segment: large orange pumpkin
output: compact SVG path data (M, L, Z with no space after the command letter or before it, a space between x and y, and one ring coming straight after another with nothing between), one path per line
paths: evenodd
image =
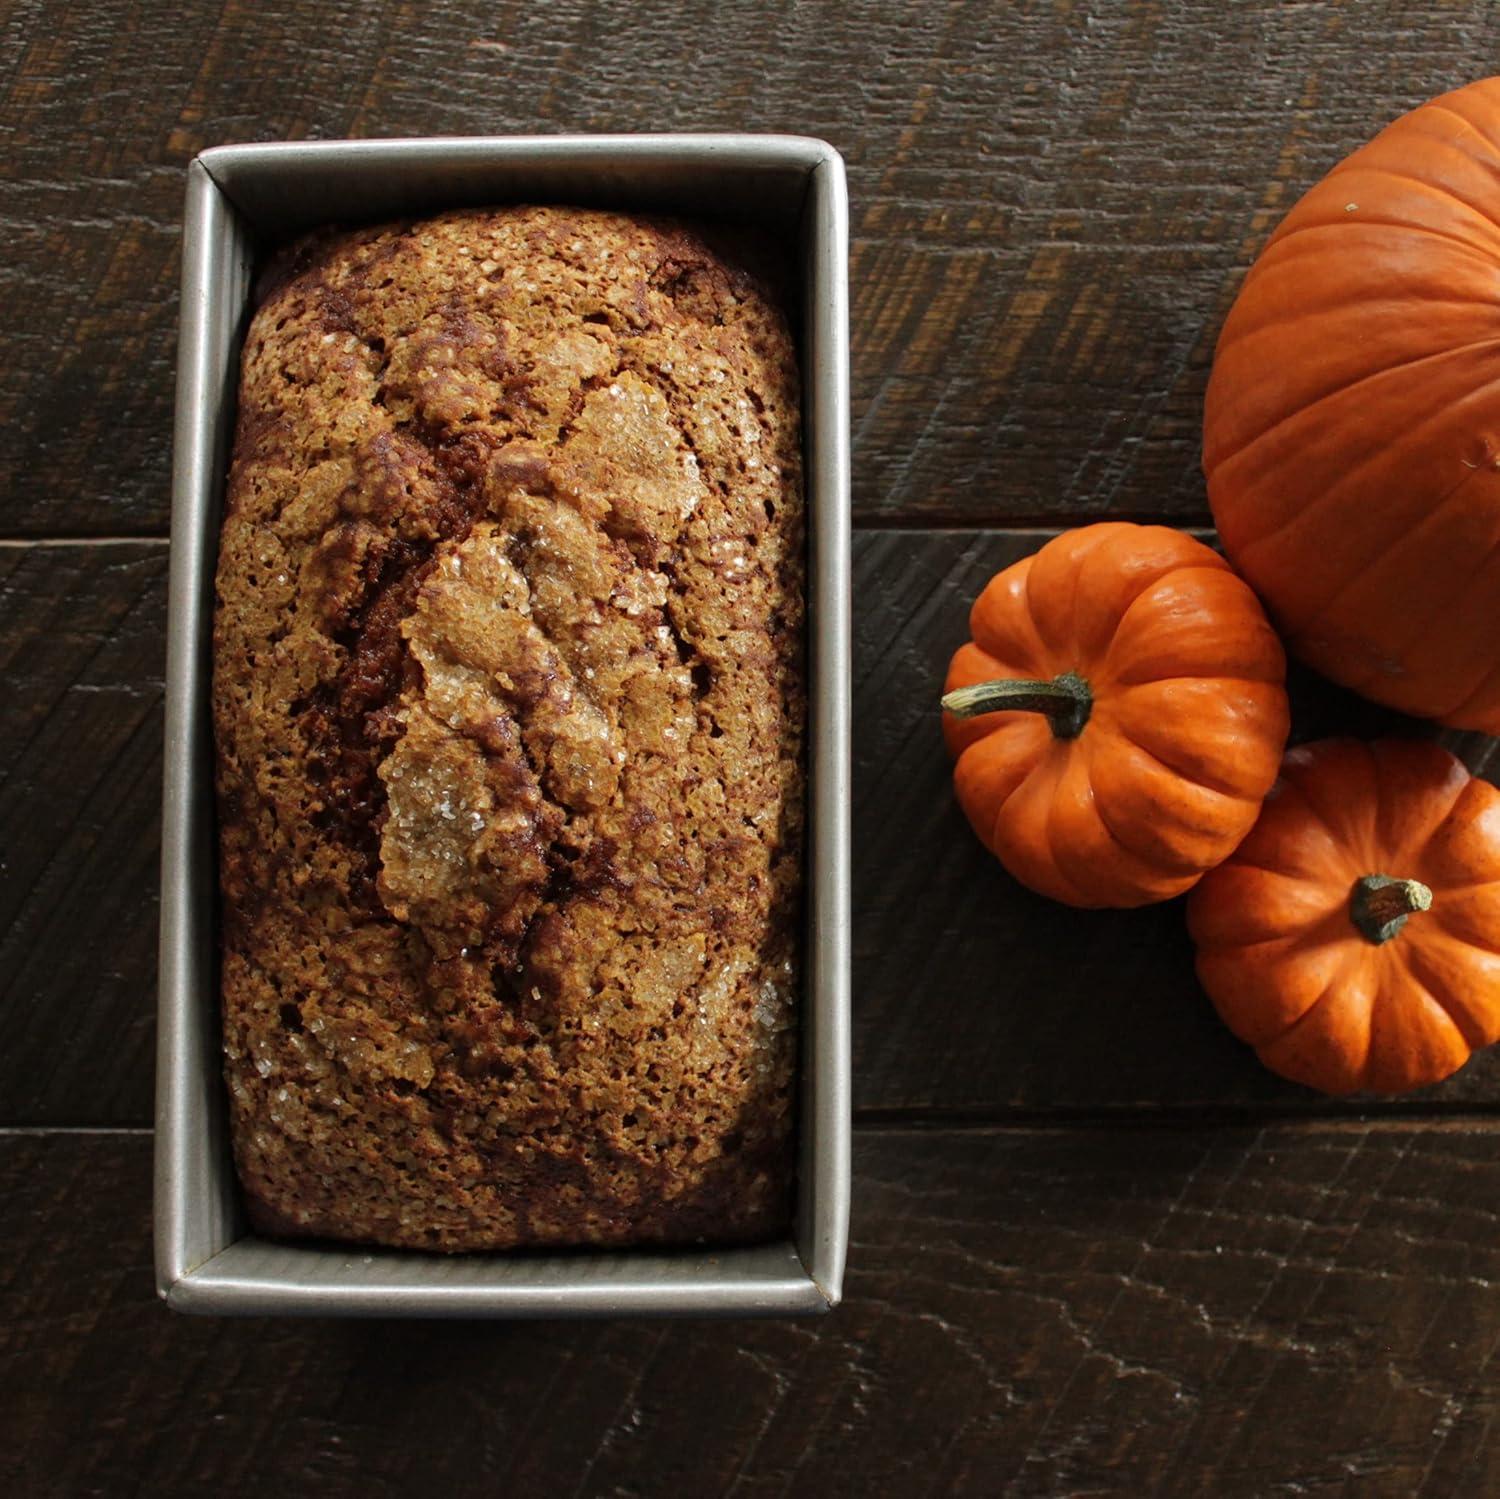
M1135 906L1179 894L1231 852L1253 823L1276 773L1288 727L1283 650L1253 594L1218 555L1192 537L1164 527L1106 523L1067 532L990 580L970 612L972 640L955 652L947 675L944 724L959 802L982 841L1019 880L1044 894L1076 906Z
M1292 651L1329 676L1379 702L1455 725L1500 734L1500 239L1500 79L1487 79L1434 100L1399 119L1310 190L1281 223L1249 272L1221 333L1207 395L1203 455L1213 513L1228 556L1261 596Z
M1291 750L1257 825L1227 862L1207 875L1188 900L1188 917L1201 981L1225 1022L1275 1072L1328 1093L1404 1091L1449 1076L1478 1048L1500 1040L1500 789L1472 777L1449 752L1432 743L1329 740Z

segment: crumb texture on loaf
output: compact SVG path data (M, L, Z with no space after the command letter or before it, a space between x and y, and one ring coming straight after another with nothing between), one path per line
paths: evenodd
M277 272L248 331L217 581L213 684L222 897L224 1037L235 1155L253 1222L260 1231L442 1249L753 1240L788 1222L803 806L803 527L795 360L785 321L761 287L682 226L580 209L475 210L307 241Z

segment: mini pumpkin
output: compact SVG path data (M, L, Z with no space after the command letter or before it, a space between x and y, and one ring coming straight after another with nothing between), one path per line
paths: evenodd
M1500 1040L1500 790L1468 773L1452 755L1434 743L1327 740L1291 750L1257 825L1229 860L1204 879L1187 903L1200 980L1224 1021L1272 1071L1327 1093L1400 1092L1440 1080L1462 1066L1474 1050Z
M1500 326L1500 79L1489 78L1448 94L1398 119L1309 190L1276 229L1244 280L1220 335L1205 403L1203 460L1212 510L1226 553L1264 602L1291 650L1321 672L1380 703L1457 726L1500 734L1500 384L1494 376Z
M1288 729L1283 650L1250 589L1215 552L1186 534L1164 527L1105 522L1065 533L991 579L971 609L971 640L954 654L946 679L944 733L953 756L957 798L979 837L1017 879L1044 895L1081 907L1131 907L1179 895L1230 853L1255 821L1263 796L1274 780Z

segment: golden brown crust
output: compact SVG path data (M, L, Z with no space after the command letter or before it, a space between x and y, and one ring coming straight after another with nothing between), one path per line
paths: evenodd
M220 817L225 1045L236 1157L254 1222L264 1231L443 1249L755 1239L783 1229L787 1219L802 819L802 515L795 365L786 326L766 296L682 227L577 209L471 211L308 242L275 280L248 333L218 575L214 693Z

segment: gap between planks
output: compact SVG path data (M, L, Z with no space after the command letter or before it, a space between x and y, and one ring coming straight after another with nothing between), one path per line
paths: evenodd
M1295 1107L1261 1104L1198 1106L1192 1105L1006 1109L865 1108L854 1111L855 1129L866 1133L949 1132L1085 1133L1090 1130L1179 1131L1234 1129L1305 1129L1309 1131L1432 1128L1466 1130L1500 1128L1500 1101L1372 1101L1364 1110L1332 1102Z
M1159 525L1197 533L1212 533L1213 518L1204 512L1178 516L1144 512L1116 511L1081 514L1069 512L1051 515L988 516L967 516L960 512L934 511L922 514L854 516L852 526L854 533L909 532L959 533L1031 532L1056 532L1104 522L1122 522L1146 525Z
M860 1135L955 1133L1082 1135L1098 1131L1169 1132L1269 1129L1322 1133L1358 1131L1410 1132L1414 1128L1451 1132L1500 1131L1500 1106L1470 1103L1386 1104L1368 1113L1311 1109L1258 1109L1247 1106L1196 1109L1189 1107L1056 1110L965 1111L861 1109L854 1113L854 1129ZM150 1125L38 1124L0 1124L0 1142L10 1138L118 1136L149 1139L155 1132Z
M20 550L29 549L71 547L76 548L119 546L168 546L170 540L166 535L146 534L137 536L126 535L33 537L0 537L0 549Z
M968 533L1013 532L1051 532L1106 521L1165 525L1189 531L1211 532L1213 518L1203 513L1178 517L1145 512L1113 511L1082 515L967 516L960 512L940 511L921 515L874 515L853 517L852 528L855 533L905 532ZM148 533L137 535L22 536L0 538L0 548L16 550L47 547L142 546L167 546L170 538L166 534Z

